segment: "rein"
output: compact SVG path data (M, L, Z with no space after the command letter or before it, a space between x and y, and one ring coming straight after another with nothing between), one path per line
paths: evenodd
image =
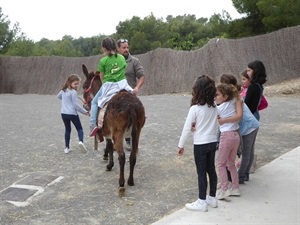
M95 78L95 76L94 76L91 81L90 84L89 88L85 90L87 91L84 92L90 93L93 82Z
M91 90L95 77L96 76L94 76L91 81L89 86L85 91L88 95L86 99L84 99L83 103L85 104L83 105L89 106L91 101L92 101L92 100L94 96L91 92Z

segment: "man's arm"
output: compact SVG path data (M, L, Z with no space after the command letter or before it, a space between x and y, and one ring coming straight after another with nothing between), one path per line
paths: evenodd
M144 84L145 76L141 76L138 80L136 87L134 89L134 94L137 94L139 90L142 86Z

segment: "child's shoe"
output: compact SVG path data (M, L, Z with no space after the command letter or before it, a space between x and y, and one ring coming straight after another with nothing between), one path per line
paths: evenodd
M226 191L221 189L217 192L217 198L218 200L225 199L225 198L230 196L230 191L228 188Z
M206 197L206 201L207 205L213 208L219 207L218 206L218 202L216 197L212 197L208 195Z
M196 201L192 203L188 203L185 205L186 209L193 211L200 211L204 212L208 211L208 209L207 204L205 200L201 200L200 199L196 200Z
M64 150L65 154L67 154L71 151L70 150L69 148L65 148Z
M89 136L91 137L95 136L99 129L97 125L96 124L92 124L90 127L90 132Z
M87 150L84 144L82 144L84 143L80 141L78 144L79 147L82 153L86 153L87 151Z
M233 187L230 191L230 196L240 196L240 192L238 188L233 189Z

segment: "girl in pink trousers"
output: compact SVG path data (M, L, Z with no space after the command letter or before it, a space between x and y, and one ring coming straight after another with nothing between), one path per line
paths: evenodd
M240 143L239 126L238 121L233 122L229 122L223 123L222 119L224 119L236 115L240 115L242 118L242 107L236 108L236 101L241 101L239 92L236 87L230 84L218 84L217 88L215 100L218 106L217 106L219 118L218 120L220 127L220 138L218 154L217 158L218 172L220 183L220 189L217 194L217 199L223 199L231 195L240 196L239 187L239 181L238 174L237 170L235 166L235 161L237 153ZM227 168L230 172L232 183L232 187L229 187L228 175L227 174Z

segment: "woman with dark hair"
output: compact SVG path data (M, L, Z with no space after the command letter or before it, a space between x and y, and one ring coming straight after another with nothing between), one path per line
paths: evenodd
M248 88L245 98L245 103L256 118L259 121L260 117L258 110L258 105L260 104L261 98L263 94L263 85L267 80L267 76L265 67L263 63L262 62L258 60L253 60L255 61L250 62L247 67L247 73L251 81L251 82Z

